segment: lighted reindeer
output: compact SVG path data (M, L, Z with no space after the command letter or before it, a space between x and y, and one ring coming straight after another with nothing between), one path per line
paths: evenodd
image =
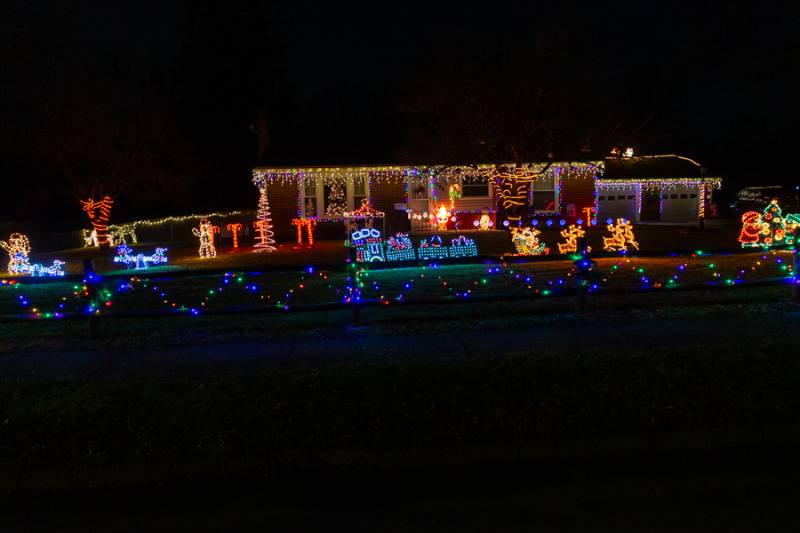
M110 247L109 232L109 226L108 224L113 201L110 196L104 196L102 200L96 201L90 197L87 201L81 201L82 208L87 214L96 234L97 245L101 247Z

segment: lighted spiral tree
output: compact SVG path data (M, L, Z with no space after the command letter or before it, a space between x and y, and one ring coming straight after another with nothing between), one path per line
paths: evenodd
M253 252L272 252L276 250L270 209L267 194L267 186L265 178L256 174L253 178L253 182L257 187L260 193L258 207L257 219L253 224L257 232L256 241L253 248Z
M113 200L108 196L104 196L102 200L96 201L90 197L87 201L80 201L82 208L86 213L95 231L97 245L100 247L110 247L109 230L109 221Z

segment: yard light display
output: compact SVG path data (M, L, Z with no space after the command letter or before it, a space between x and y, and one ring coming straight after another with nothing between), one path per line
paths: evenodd
M438 209L436 213L436 220L439 231L447 231L447 224L450 218L451 213L447 209L443 204Z
M387 261L412 261L416 259L416 254L411 239L407 233L398 232L393 236L388 237L386 240L386 257Z
M540 242L538 236L542 233L538 230L531 227L511 227L512 242L515 248L517 255L546 255L550 250L544 242Z
M473 225L479 229L479 230L484 231L489 230L494 224L491 219L488 213L482 213L479 219L473 221Z
M38 263L31 264L26 268L26 272L31 274L34 277L63 277L65 274L63 267L66 263L64 261L56 259L48 266Z
M418 254L419 259L443 259L449 257L449 251L447 247L443 245L443 241L440 235L432 235L431 237L422 240L419 245Z
M610 252L626 252L630 246L638 250L639 245L634 236L632 224L627 219L619 218L614 221L608 223L607 228L611 235L610 237L603 237L604 246L604 250Z
M296 227L297 233L297 245L303 245L303 230L305 230L308 246L313 246L314 242L314 229L317 221L313 219L294 218L292 221L292 225Z
M351 244L355 247L356 257L356 262L384 262L386 259L384 252L384 242L380 231L373 228L365 228L351 232Z
M90 197L85 201L80 201L82 208L87 214L96 234L96 242L99 247L107 247L110 245L109 232L109 226L110 214L113 203L112 197L104 196L101 201L96 201Z
M218 226L214 226L206 219L201 219L198 228L192 228L192 233L200 239L199 256L202 258L207 259L216 257L217 253L214 243L213 236L216 227L218 232Z
M14 275L22 274L27 272L30 266L29 259L29 254L31 250L30 241L26 235L19 233L12 233L7 241L0 241L0 246L8 252L9 256L9 262L7 268L9 274Z
M128 268L134 267L137 270L147 269L151 265L165 264L169 261L166 255L167 248L160 247L155 249L155 252L151 255L147 255L140 253L134 254L132 249L125 243L120 243L117 248L117 254L112 261L123 264Z
M762 227L761 214L755 211L748 211L741 216L742 226L738 240L743 248L756 247L762 246L760 242L761 238Z
M267 195L267 190L266 181L263 175L253 175L253 183L259 188L259 198L257 214L257 219L253 225L257 232L256 241L253 248L253 252L272 252L276 250L270 208Z
M584 214L587 227L591 225L592 225L592 216L595 211L596 211L595 208L591 207L583 207L582 209L582 213Z
M743 248L758 247L766 248L794 244L794 229L800 226L800 214L791 213L784 216L776 198L773 199L761 213L754 211L745 212L742 216L742 228L739 237L739 241Z
M475 240L462 235L453 239L452 238L450 249L450 257L456 258L463 257L473 257L478 255L478 252Z
M237 251L239 247L238 244L238 234L242 229L242 225L239 223L231 223L226 225L226 229L232 233L233 243L233 249Z
M137 244L138 242L137 236L135 230L135 223L126 223L128 224L112 225L109 226L110 240L111 245L118 245L122 243L127 243L129 238L131 244Z
M577 243L578 239L584 237L586 233L583 229L575 225L570 225L566 228L560 231L560 235L567 240L563 243L558 243L559 254L567 254L577 252Z

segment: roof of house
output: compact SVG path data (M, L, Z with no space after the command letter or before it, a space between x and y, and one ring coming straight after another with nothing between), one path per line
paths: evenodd
M702 167L699 163L689 158L672 154L665 155L654 155L636 156L627 158L621 157L609 157L605 159L604 164L605 168L604 179L636 179L649 178L654 179L703 177Z

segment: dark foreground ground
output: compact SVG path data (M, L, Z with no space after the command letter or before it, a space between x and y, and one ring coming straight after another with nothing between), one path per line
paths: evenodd
M508 531L798 531L800 484L800 376L798 308L781 296L783 287L747 290L706 305L609 309L575 318L541 315L509 317L461 314L420 329L410 323L290 340L91 351L6 353L0 356L0 497L3 531L227 531L264 530Z
M708 450L700 452L616 456L520 463L477 464L461 467L363 473L343 471L241 476L169 481L157 485L120 489L95 489L49 494L36 498L26 496L5 498L4 531L97 531L120 532L157 531L339 531L576 532L712 532L797 531L800 527L800 458L795 446L765 447Z

